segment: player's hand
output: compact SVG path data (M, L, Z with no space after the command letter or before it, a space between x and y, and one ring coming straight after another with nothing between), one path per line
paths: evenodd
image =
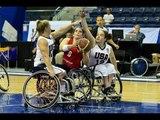
M80 11L80 17L83 18L86 16L85 12L84 11Z
M74 40L73 42L73 46L78 46L78 42L79 44L78 40Z
M117 49L119 49L119 45L116 44L115 47Z
M50 71L49 74L52 78L53 77L55 76L55 72L54 71Z

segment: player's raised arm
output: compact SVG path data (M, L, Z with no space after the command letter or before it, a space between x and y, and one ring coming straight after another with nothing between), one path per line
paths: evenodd
M81 11L80 14L81 20L82 18L81 23L83 28L86 34L86 38L90 41L90 44L91 48L95 46L95 39L91 33L88 27L88 24L87 24L84 11Z

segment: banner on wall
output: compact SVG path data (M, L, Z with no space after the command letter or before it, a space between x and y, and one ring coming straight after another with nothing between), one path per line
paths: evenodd
M51 25L51 29L53 30L57 30L64 26L65 26L71 23L71 21L49 21L49 22ZM32 36L35 34L36 30L36 21L30 21L29 26L28 34L27 41L31 41Z
M17 37L18 33L17 35L17 30L6 20L5 19L2 29L2 36L8 41L17 41Z

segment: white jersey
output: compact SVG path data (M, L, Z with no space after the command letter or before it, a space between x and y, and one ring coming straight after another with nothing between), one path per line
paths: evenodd
M40 35L37 41L37 42L38 43L39 40L43 38L44 39L48 42L49 51L49 55L51 61L52 60L54 47L54 41L53 43L54 39L52 37L48 38L41 36ZM37 51L36 52L36 56L34 60L34 66L38 66L40 64L44 63L43 56L42 55L39 47L38 44L37 45L36 44Z
M105 19L106 24L110 24L111 20L114 20L114 16L111 14L107 15L109 14L105 14L103 17L104 21Z
M108 61L110 52L111 46L107 44L105 44L105 48L103 49L102 49L96 44L94 48L91 49L89 54L90 60L89 66L91 66L101 64L106 64Z
M106 27L100 28L102 27L98 27L98 31L104 31L109 32L109 31Z
M90 50L90 55L89 53L90 61L89 66L97 65L96 66L94 72L95 77L104 76L108 76L112 74L116 74L116 71L114 65L112 63L108 63L108 59L110 58L111 46L106 43L104 49L101 49L96 43L95 47Z

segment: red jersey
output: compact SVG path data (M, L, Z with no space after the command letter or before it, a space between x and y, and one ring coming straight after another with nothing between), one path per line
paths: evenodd
M67 65L68 67L72 69L73 68L80 68L80 63L82 59L82 52L79 52L78 47L74 47L72 48L68 51L64 52L63 60L63 64ZM72 44L73 43L73 39L70 39L68 43L68 44Z

